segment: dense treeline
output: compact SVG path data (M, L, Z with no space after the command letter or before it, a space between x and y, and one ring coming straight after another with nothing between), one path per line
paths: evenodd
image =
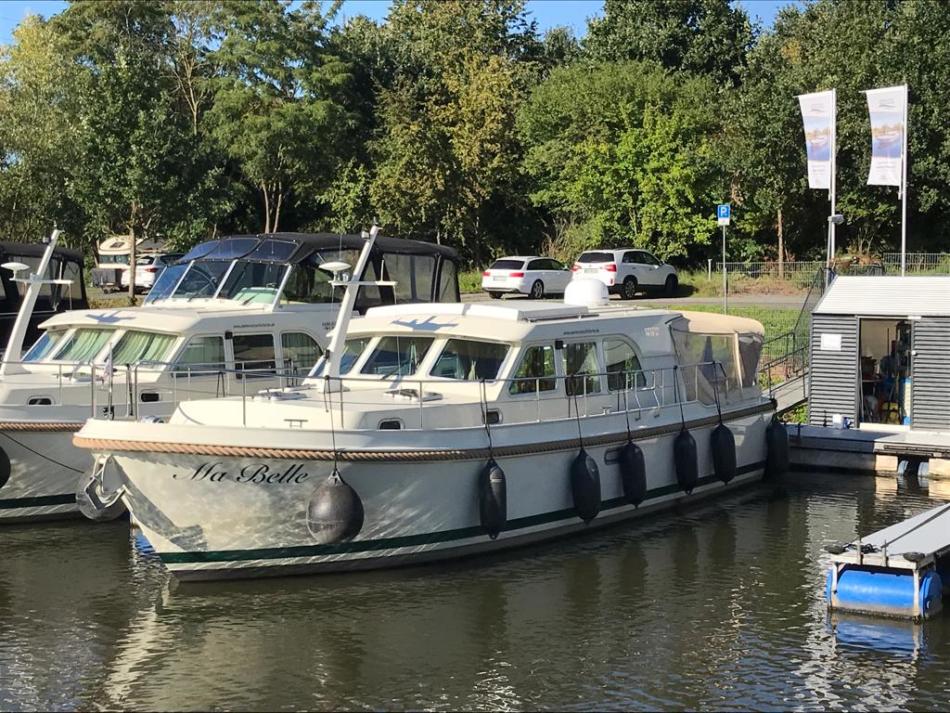
M378 219L391 234L452 244L475 262L505 252L547 250L566 255L596 245L636 244L680 263L696 263L715 253L714 203L729 199L735 206L734 257L775 259L781 243L787 257L811 258L823 250L827 194L807 189L803 140L796 94L836 87L839 95L839 207L847 219L838 242L853 253L894 247L900 230L896 189L865 186L871 139L862 89L908 82L911 88L910 247L915 250L947 248L950 219L950 15L940 0L824 0L783 10L769 32L753 27L742 9L726 0L608 0L580 42L563 28L540 34L521 0L394 0L385 23L359 17L338 24L339 3L279 0L166 0L158 2L76 0L52 19L26 18L0 57L0 221L5 239L34 240L57 223L75 245L90 247L112 232L166 238L183 247L214 234L284 230L355 231Z

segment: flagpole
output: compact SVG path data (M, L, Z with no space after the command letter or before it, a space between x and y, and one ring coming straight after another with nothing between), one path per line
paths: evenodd
M905 83L904 88L905 95L904 100L904 116L902 156L901 197L902 201L901 238L901 276L904 276L906 271L906 239L907 217L907 175L908 153L908 136L909 132L908 117L909 95L907 86Z
M836 142L837 138L836 133L836 89L832 88L832 95L831 139L830 182L830 194L831 214L833 217L836 213ZM836 249L836 226L832 220L830 228L829 263L828 267L833 269Z

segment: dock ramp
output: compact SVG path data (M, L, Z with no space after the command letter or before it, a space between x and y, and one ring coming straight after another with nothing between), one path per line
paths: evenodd
M950 504L944 504L845 545L834 545L827 548L832 555L832 562L826 579L826 598L829 609L900 618L908 618L918 621L932 617L941 611L944 582L950 583Z

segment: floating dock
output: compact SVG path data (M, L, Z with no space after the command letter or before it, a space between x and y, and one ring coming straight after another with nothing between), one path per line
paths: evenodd
M900 618L908 618L918 621L932 617L941 611L945 581L950 585L950 504L944 504L850 543L827 548L833 556L826 583L826 596L829 609Z

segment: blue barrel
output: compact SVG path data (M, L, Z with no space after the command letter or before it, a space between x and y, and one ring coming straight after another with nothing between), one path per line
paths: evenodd
M833 566L829 571L826 583L826 598L833 609L906 618L914 617L915 594L913 572L906 570L892 570L877 568L846 567L839 571L836 596L832 599ZM942 580L934 570L920 574L920 616L926 618L940 611L942 607Z

